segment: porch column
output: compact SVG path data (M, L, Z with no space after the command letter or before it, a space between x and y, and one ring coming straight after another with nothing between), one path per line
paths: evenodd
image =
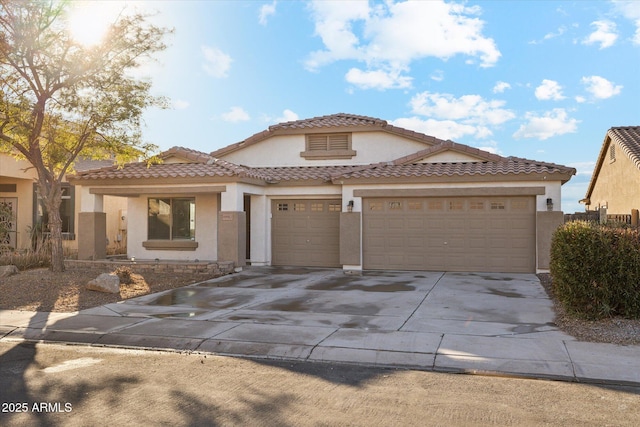
M537 271L545 271L549 269L550 261L551 240L556 229L564 223L564 213L561 211L550 211L542 212L538 211L536 214L536 237L537 243L536 247L537 255Z
M81 210L78 215L78 231L77 235L78 241L78 260L94 260L106 258L107 235L106 228L106 214L103 210L103 195L90 194L88 187L81 187L80 191L81 195Z
M362 197L355 197L353 187L343 187L342 196L342 211L340 215L340 263L345 271L360 271L363 269L362 238Z
M233 261L236 267L246 266L246 214L244 211L244 206L243 194L238 186L233 184L227 186L226 192L221 193L221 210L218 214L218 247L217 249L219 261Z

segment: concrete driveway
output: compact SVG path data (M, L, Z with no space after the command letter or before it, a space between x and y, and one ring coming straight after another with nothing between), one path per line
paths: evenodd
M540 377L640 383L640 348L578 342L556 328L551 302L534 274L517 274L418 272L364 272L360 275L347 275L342 270L268 267L252 267L242 272L186 287L87 310L71 315L55 315L20 319L20 314L2 313L3 325L10 321L6 338L76 342L97 345L172 349L258 357L371 364L459 372L495 372Z

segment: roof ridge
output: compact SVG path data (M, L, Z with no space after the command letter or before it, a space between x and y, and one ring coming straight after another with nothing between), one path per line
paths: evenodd
M505 157L474 147L464 144L453 142L455 141L447 140L440 143L406 156L393 160L393 163L397 165L405 164L418 159L450 149L468 154L472 156L480 157L486 161L499 161L506 158Z
M201 163L205 163L211 158L210 154L193 149L180 146L174 146L167 150L166 150L159 154L159 157L163 159L170 157L172 155L176 155L184 157L188 160L192 160Z

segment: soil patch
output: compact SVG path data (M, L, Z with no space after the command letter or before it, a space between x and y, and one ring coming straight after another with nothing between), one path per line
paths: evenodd
M133 273L129 284L121 283L119 295L86 290L85 285L100 274L114 272L106 269L86 269L82 270L70 269L61 273L54 273L45 268L22 271L18 274L0 279L0 309L51 312L72 312L120 301L148 294L181 287L209 279L215 277L199 274L185 274L146 272L142 275Z

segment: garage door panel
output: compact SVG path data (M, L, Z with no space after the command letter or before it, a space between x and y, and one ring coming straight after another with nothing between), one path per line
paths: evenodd
M272 265L284 265L334 267L339 267L339 250L340 210L341 202L337 200L273 200L272 205Z
M363 238L364 268L462 271L535 272L535 197L473 198L453 197L449 198L415 198L365 199L364 206L378 206L378 211L363 210ZM402 209L390 209L391 206L402 206Z

